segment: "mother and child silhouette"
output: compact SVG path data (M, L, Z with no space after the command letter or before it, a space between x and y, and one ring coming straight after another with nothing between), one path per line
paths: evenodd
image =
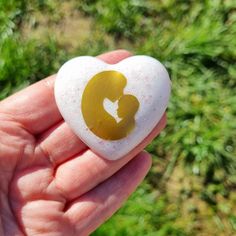
M93 76L86 86L86 87L82 96L82 113L86 124L91 131L97 136L103 139L108 140L118 140L123 138L127 136L135 127L135 115L138 110L139 106L139 101L135 96L128 94L124 94L124 89L127 83L126 77L121 73L117 71L103 71ZM118 105L117 114L120 119L117 121L104 107L104 99L108 99L114 103L118 100Z

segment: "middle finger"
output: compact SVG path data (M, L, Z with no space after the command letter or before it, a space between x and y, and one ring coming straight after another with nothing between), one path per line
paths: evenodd
M71 200L85 193L93 188L111 176L138 154L139 152L143 150L150 141L165 127L166 122L166 118L165 113L164 115L158 124L148 136L135 148L129 153L125 156L118 160L114 161L107 160L94 153L90 149L84 152L72 159L60 165L57 169L55 176L55 184L62 193L67 200Z

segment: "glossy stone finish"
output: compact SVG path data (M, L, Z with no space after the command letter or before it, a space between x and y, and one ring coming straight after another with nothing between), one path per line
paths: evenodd
M171 84L167 71L161 63L152 57L146 56L132 56L114 65L107 64L97 58L88 56L82 56L70 60L63 65L58 72L55 84L55 96L58 107L63 117L72 129L81 139L85 143L97 154L109 160L115 160L120 158L128 153L140 143L153 129L157 124L166 110L170 94ZM98 81L96 86L95 81Z

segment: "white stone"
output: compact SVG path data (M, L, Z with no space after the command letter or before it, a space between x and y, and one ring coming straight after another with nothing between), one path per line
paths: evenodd
M63 65L58 72L55 84L55 96L58 107L64 119L80 139L90 147L94 152L103 157L110 160L117 160L127 154L145 139L157 124L166 110L170 94L171 84L168 73L163 65L157 60L151 57L142 55L129 57L114 65L108 64L94 57L86 56L78 57L70 60ZM123 74L128 81L124 89L124 94L130 94L136 97L139 103L139 107L134 117L135 121L135 127L126 137L116 140L106 140L99 137L90 130L85 122L81 107L82 97L85 87L92 77L103 71L117 71ZM121 118L117 114L118 101L110 101L109 98L104 98L103 105L106 112L115 118L116 122L120 122Z

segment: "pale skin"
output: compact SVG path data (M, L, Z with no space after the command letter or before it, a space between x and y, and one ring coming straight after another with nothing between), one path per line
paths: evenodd
M146 175L151 165L150 155L142 150L164 127L166 123L166 116L164 115L161 120L151 133L131 152L119 160L115 161L108 161L97 155L86 146L70 129L61 116L56 105L53 94L55 74L32 85L0 102L0 235L13 236L32 235L55 236L78 236L88 235L92 232L115 212L137 187ZM98 57L108 63L116 63L125 58L132 55L123 49L103 54Z

